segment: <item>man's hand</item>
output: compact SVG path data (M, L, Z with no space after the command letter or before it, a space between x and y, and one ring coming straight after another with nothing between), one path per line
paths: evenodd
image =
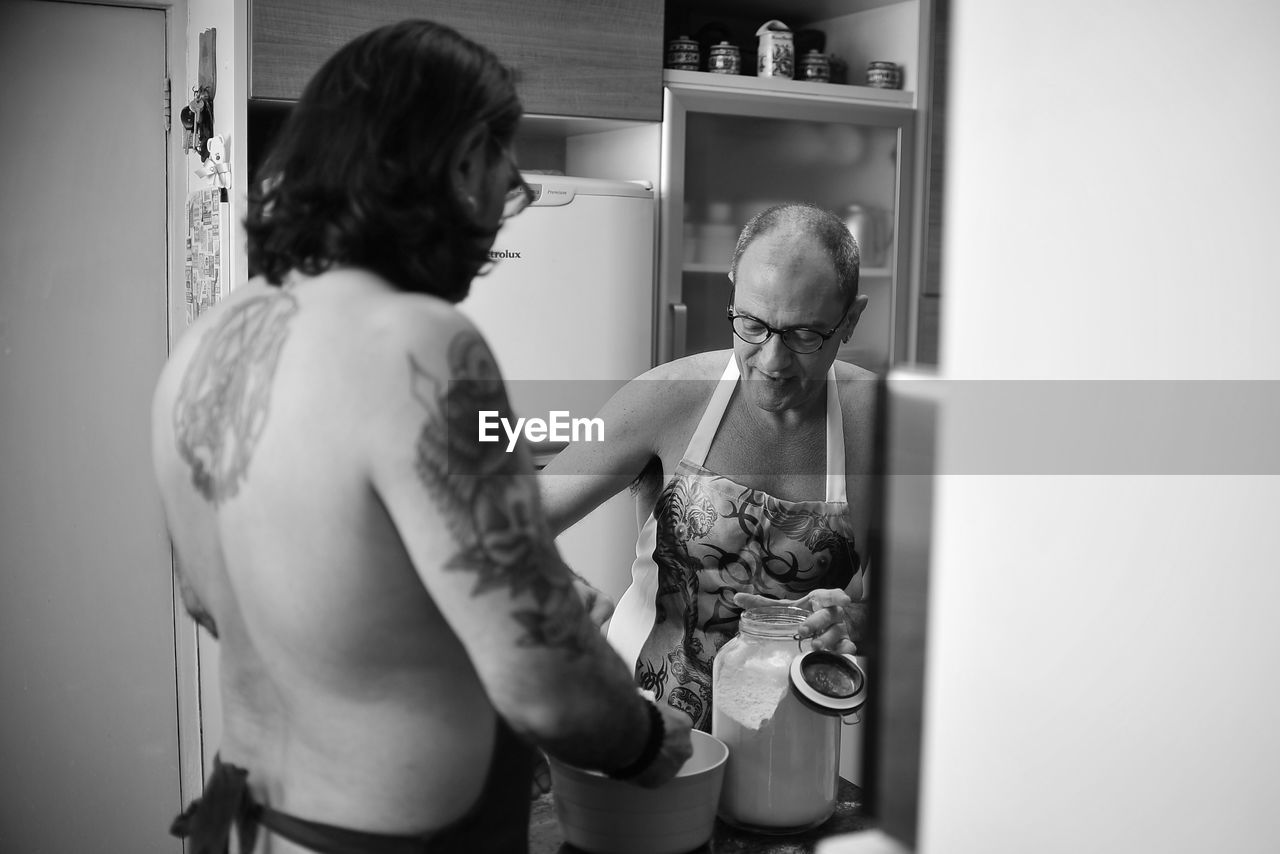
M798 599L786 600L739 592L734 597L735 604L744 609L767 606L791 606L812 612L798 631L799 639L811 639L810 648L850 654L857 652L856 643L862 641L866 623L866 604L854 603L844 591L836 589L817 589Z
M615 603L605 594L593 586L575 573L574 586L583 602L590 620L598 630L610 619L615 608Z
M687 714L673 709L665 703L658 703L657 707L663 716L664 730L664 739L658 755L648 767L629 781L638 785L650 788L658 786L673 778L692 754L691 729L691 721Z

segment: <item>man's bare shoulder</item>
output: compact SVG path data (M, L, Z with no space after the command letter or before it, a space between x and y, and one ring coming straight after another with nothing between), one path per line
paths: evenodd
M836 371L836 380L841 381L856 381L865 380L873 384L880 379L879 375L865 368L838 358L833 364Z
M690 399L709 394L716 381L720 378L727 364L727 359L732 357L731 351L724 350L696 354L657 365L632 381L645 389L647 394L673 399L679 405Z
M173 449L172 435L178 415L174 410L180 399L201 391L206 391L208 400L216 402L228 383L219 381L219 369L244 365L243 342L261 328L261 319L272 314L272 307L284 298L280 288L256 281L236 289L201 314L188 326L177 333L169 356L158 378L152 400L153 439L157 465L164 463ZM266 306L265 310L255 310L255 306Z
M451 303L434 297L418 294L391 292L372 302L362 317L363 346L388 355L402 355L412 351L417 358L430 360L444 369L449 368L447 355L452 344L459 338L483 340L473 323Z
M874 407L882 378L878 374L854 364L841 360L834 361L836 379L839 384L839 390L842 407L847 413L853 410L859 411Z
M694 408L699 414L721 375L730 356L729 350L697 354L657 365L629 382L615 398L611 405L626 409L647 432L657 426L669 427L682 421Z
M644 374L641 378L651 377L659 379L715 381L719 379L733 354L731 350L725 349L694 354L660 364Z
M848 458L853 470L862 471L870 470L878 417L877 408L882 377L871 371L841 360L834 362L840 404L844 419L846 441L852 452Z
M326 381L359 399L388 392L403 394L405 367L411 360L434 377L447 381L457 370L475 366L455 357L461 341L479 345L489 366L493 363L476 327L454 304L435 296L398 290L370 272L356 269L338 269L312 277L295 277L285 291L298 300L298 328L293 340L297 357L327 369Z

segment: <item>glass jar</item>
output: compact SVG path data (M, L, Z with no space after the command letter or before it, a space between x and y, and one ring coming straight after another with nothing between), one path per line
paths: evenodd
M833 815L836 802L841 718L820 713L805 706L790 689L791 662L801 651L795 634L810 612L789 606L767 606L742 612L738 634L721 648L714 659L712 733L730 748L719 811L722 821L757 833L776 834L794 833L817 826Z

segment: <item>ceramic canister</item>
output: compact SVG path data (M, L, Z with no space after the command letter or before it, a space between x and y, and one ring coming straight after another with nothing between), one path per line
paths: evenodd
M701 56L699 43L686 35L681 35L667 44L665 67L670 69L699 71Z
M879 88L896 89L901 87L901 70L896 63L884 61L874 61L869 63L867 73L867 82L869 86Z
M757 31L758 42L757 65L757 77L774 77L793 78L795 64L793 34L785 24L775 19L765 22Z
M816 50L810 50L800 58L800 79L817 82L829 82L831 78L831 68L829 58L824 54Z
M741 72L741 57L738 47L726 41L722 41L718 45L711 46L708 62L708 70L714 73L731 74L735 75Z

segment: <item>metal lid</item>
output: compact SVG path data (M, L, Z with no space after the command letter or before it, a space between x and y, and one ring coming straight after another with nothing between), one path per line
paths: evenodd
M790 669L790 686L793 693L808 707L823 714L844 715L855 712L865 704L867 695L867 679L861 662L858 657L822 650L814 650L794 657Z

